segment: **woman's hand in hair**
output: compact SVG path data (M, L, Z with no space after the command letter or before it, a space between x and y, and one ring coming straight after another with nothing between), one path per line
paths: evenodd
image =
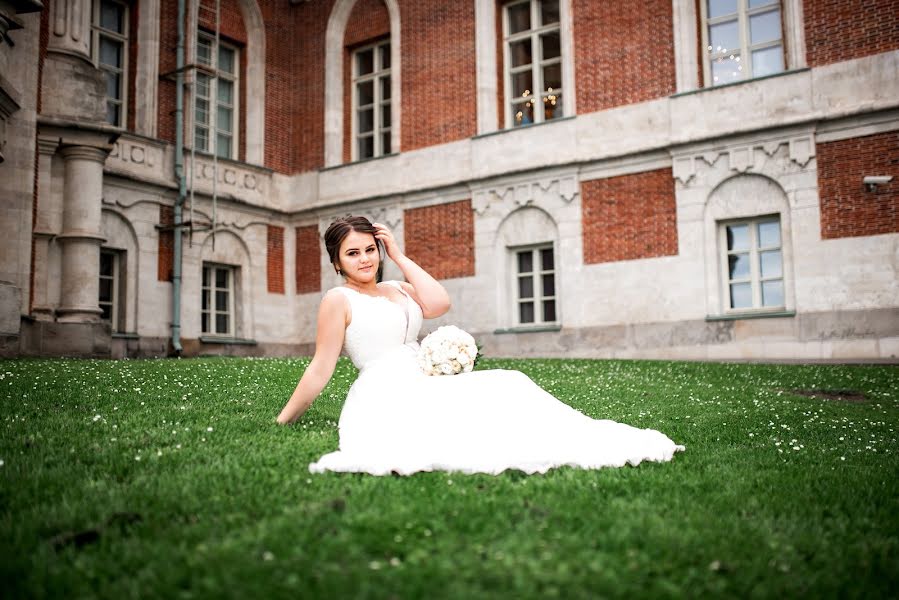
M372 223L376 230L374 237L384 244L388 257L395 262L397 262L404 256L390 229L380 223Z

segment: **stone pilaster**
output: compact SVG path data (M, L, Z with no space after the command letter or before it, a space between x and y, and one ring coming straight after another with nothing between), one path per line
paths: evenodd
M99 250L104 238L101 234L101 217L103 166L111 147L100 148L91 146L63 146L61 153L65 161L65 185L63 199L63 231L56 238L62 246L61 275L61 301L56 313L60 322L84 322L97 321L102 312L98 306L99 284Z
M38 142L38 193L39 199L33 231L34 241L34 282L32 312L33 316L40 320L52 321L54 316L53 304L49 292L50 247L52 239L62 231L62 208L59 197L52 193L52 162L59 145L58 138L39 137Z
M92 4L91 0L50 0L50 22L48 46L48 51L66 53L90 59L91 17Z

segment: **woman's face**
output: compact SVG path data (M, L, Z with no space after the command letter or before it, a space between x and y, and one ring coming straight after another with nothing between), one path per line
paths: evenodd
M374 236L369 233L361 233L353 230L346 236L341 244L338 257L340 270L346 278L360 283L367 283L376 279L380 258L377 245Z

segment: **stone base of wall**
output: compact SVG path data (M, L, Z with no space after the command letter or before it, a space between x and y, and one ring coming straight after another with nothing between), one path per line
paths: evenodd
M0 343L0 352L4 356L39 357L111 358L111 331L108 323L63 323L33 320L29 318L22 318L20 336L8 336L5 343Z
M485 355L495 357L542 357L707 360L877 362L899 362L899 307L889 309L808 313L787 317L708 321L702 320L667 323L647 323L527 333L474 333L476 339L483 347Z

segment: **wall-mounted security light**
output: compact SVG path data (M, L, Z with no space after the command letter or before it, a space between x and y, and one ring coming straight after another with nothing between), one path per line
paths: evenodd
M867 191L871 192L876 191L877 185L884 185L892 181L893 177L891 176L866 176L863 178L863 182L866 187Z

